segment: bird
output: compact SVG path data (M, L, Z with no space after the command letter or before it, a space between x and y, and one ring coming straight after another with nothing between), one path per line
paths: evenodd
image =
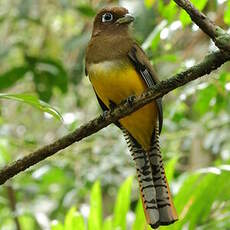
M105 113L109 110L113 110L118 105L125 100L131 101L134 96L139 96L145 91L159 82L157 75L150 63L149 59L133 37L131 27L134 18L125 7L116 6L114 7L106 7L100 10L94 18L92 34L86 50L85 65L85 70L86 76L88 76L100 106ZM159 136L161 132L163 121L162 99L158 98L129 115L120 119L115 123L122 131L124 135L135 163L141 198L147 223L153 228L157 228L162 225L168 225L173 223L178 219L165 173L163 165L159 142Z

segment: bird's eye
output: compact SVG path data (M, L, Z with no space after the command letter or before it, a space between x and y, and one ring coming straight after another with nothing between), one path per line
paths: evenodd
M113 15L110 13L105 13L102 17L102 22L109 22L113 20Z

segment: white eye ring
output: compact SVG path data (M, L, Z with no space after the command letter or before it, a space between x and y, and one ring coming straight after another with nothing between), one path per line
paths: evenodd
M105 22L109 22L113 20L113 15L112 14L107 12L108 13L103 14L102 19L103 24Z

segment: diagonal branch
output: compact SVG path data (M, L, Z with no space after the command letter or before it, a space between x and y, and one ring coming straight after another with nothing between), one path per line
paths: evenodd
M207 55L202 62L186 70L175 75L167 80L162 81L142 94L140 97L134 98L132 102L127 102L123 103L112 111L110 111L102 116L99 117L92 120L86 124L80 127L73 132L65 136L50 144L45 146L10 164L6 166L0 170L0 185L5 183L9 179L15 176L20 172L25 170L31 166L36 164L59 151L84 138L89 136L121 118L126 116L133 112L142 107L146 104L159 97L163 96L169 92L179 87L184 85L189 82L208 74L219 67L226 62L230 60L230 54L219 51L208 55Z
M203 31L205 33L211 38L217 47L223 51L228 52L230 52L230 35L225 31L218 26L213 23L207 16L194 7L194 5L188 0L174 0L177 4L185 10L190 16L192 21L194 21Z

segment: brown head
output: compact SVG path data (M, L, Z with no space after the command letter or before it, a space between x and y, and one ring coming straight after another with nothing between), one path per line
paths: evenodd
M94 22L92 36L87 48L86 55L86 69L89 63L95 63L106 60L117 59L127 54L131 48L133 41L132 37L129 31L129 25L134 19L128 12L128 10L122 7L114 7L110 8L102 8L96 16Z
M124 33L128 33L129 28L129 24L135 19L131 16L126 8L120 7L111 7L113 8L106 7L108 8L104 8L101 10L99 12L96 16L94 22L94 24L92 36L96 36L100 34L107 34Z

